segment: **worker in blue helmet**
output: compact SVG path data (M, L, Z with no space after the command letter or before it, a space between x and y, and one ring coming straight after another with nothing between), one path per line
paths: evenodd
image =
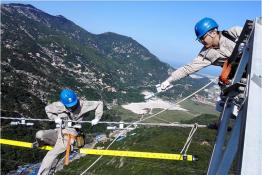
M103 113L103 101L88 101L84 99L78 97L74 91L70 89L63 89L60 94L60 101L54 102L46 106L45 109L47 115L49 119L54 120L56 124L56 129L45 130L41 130L36 133L36 138L37 142L34 143L34 146L40 146L44 144L54 146L54 149L50 150L44 158L40 168L38 174L45 175L49 174L53 164L58 156L66 150L67 145L69 136L75 138L79 137L82 127L80 122L83 118L83 115L90 111L95 111L95 118L91 122L92 125L96 125L102 117ZM83 140L83 138L79 139L79 138L75 140Z
M195 30L196 38L203 46L199 53L197 55L192 61L192 62L185 65L181 67L176 70L164 81L159 85L157 85L157 91L159 92L164 91L170 88L172 82L179 80L204 68L211 65L222 66L225 61L229 58L232 53L235 46L237 40L240 35L242 28L237 26L230 28L226 30L220 31L218 29L219 26L215 20L211 18L205 17L197 22L195 25Z
M79 106L79 102L77 96L75 92L69 89L64 89L60 94L60 102L62 102L67 109L72 110L76 110L73 108L77 108Z
M215 20L214 20L210 18L204 18L200 20L200 21L196 23L195 28L195 33L197 37L197 41L198 39L201 43L201 41L204 40L204 36L210 31L214 29L217 29L218 27L218 25Z

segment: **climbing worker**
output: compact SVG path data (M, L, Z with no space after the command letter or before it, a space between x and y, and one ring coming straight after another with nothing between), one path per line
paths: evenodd
M63 89L60 94L60 101L55 102L45 107L45 110L49 119L54 120L56 124L56 129L46 130L41 130L36 133L36 143L35 141L36 146L42 146L43 144L47 144L55 147L47 153L42 162L41 166L39 170L38 175L45 175L49 174L53 164L58 156L63 152L68 151L67 148L73 144L74 140L78 135L78 131L81 129L81 125L74 121L82 121L84 113L95 110L95 118L91 122L92 126L98 123L103 114L103 101L88 101L78 98L76 93L69 89Z
M218 24L214 19L205 17L196 23L195 28L195 33L198 41L204 46L192 62L181 67L176 70L163 82L158 86L157 91L160 92L165 91L171 87L171 83L185 77L198 71L210 65L223 66L224 62L231 56L237 40L241 33L242 28L236 26L224 31L218 31Z

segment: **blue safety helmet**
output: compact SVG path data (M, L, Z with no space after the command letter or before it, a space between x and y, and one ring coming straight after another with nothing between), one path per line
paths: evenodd
M195 28L195 33L197 37L197 41L198 40L203 36L209 31L213 29L218 28L218 25L215 20L206 17L202 19L196 23Z
M65 106L69 108L74 106L78 103L78 99L76 93L73 91L69 89L63 89L60 94L60 100Z

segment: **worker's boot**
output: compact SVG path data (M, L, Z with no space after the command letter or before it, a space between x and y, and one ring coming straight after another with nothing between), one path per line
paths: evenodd
M221 96L218 96L216 100L216 111L221 112L223 111L225 103L225 99L226 101L225 97Z
M44 141L41 140L36 138L36 141L32 143L32 148L37 148L47 145Z
M214 122L207 125L208 130L209 129L211 129L218 130L220 126L220 123L218 122ZM229 133L232 129L232 127L230 126L229 127L228 125L227 130Z
M233 111L231 116L232 117L230 118L235 120L237 118L238 114L239 111L238 106L234 105Z

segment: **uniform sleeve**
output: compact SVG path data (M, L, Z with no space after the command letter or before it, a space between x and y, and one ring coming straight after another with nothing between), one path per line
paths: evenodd
M45 110L47 115L49 119L54 120L59 117L60 118L64 118L68 116L68 114L64 111L66 111L64 106L61 104L59 103L61 102L55 102L45 107Z
M233 27L227 30L229 34L236 38L238 38L239 37L241 33L243 28L238 26L234 26L236 27Z
M45 110L47 115L49 119L54 120L58 117L56 113L55 115L55 113L51 112L50 107L50 105L49 105L45 107Z
M184 67L179 68L172 73L170 77L165 81L171 82L176 81L189 75L202 69L212 64L211 63L209 60L203 58L202 56L198 55L192 62L188 64L183 66Z
M95 110L95 118L100 120L103 114L103 102L101 101L85 101L84 105L83 106L83 111L84 109L83 113L85 113L89 111Z

